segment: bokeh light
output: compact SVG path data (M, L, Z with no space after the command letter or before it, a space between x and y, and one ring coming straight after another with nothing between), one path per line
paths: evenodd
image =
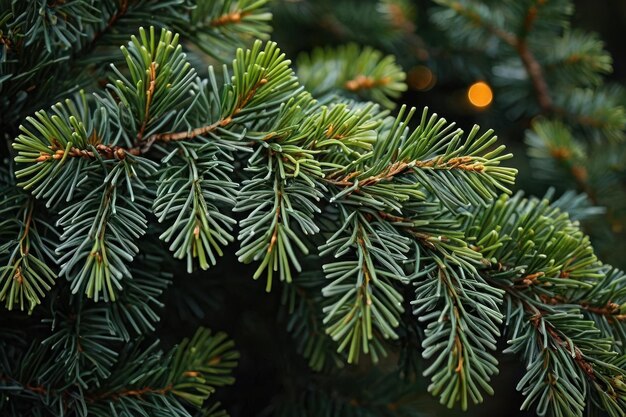
M427 67L423 65L418 65L409 70L407 77L407 82L412 89L419 91L427 91L433 87L436 82L436 77L434 73Z
M467 95L470 103L476 107L481 108L488 106L492 102L493 98L493 93L490 87L487 83L481 81L473 84L469 87Z

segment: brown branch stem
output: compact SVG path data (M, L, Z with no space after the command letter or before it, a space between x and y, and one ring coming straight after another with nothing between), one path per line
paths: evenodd
M446 161L441 157L437 157L425 160L416 160L408 162L404 161L398 161L391 164L384 169L379 173L363 179L359 181L359 188L377 184L382 181L388 181L415 168L427 168L449 170L455 169L473 172L482 172L486 169L482 163L475 161L474 157L470 156L461 156L452 158ZM330 175L324 180L334 185L347 187L355 185L353 178L361 174L360 172L353 172L340 179L335 179L336 175Z
M550 113L554 111L552 100L547 83L543 75L543 71L541 66L530 50L526 41L524 40L517 40L516 49L533 85L537 100L541 108L544 113Z
M275 224L274 229L271 236L270 243L267 250L268 253L272 252L273 249L277 241L280 223L281 215L282 191L279 190L276 197L277 201L276 206L277 204L275 215Z
M91 159L96 158L96 154L105 159L117 159L121 160L125 158L126 154L139 155L142 153L139 147L128 148L121 146L110 146L101 144L95 145L95 151L73 147L66 151L65 149L59 149L56 145L49 146L54 153L40 152L40 156L36 160L36 162L45 162L51 160L59 160L65 157L77 157Z
M29 251L29 245L27 241L31 226L32 222L32 218L34 206L33 202L29 197L27 211L24 222L24 227L23 231L19 240L20 252L22 257L28 255Z
M125 158L127 154L136 155L141 155L147 153L155 141L167 142L192 139L199 136L212 132L221 127L224 127L230 124L235 116L250 102L260 87L269 81L265 78L261 78L245 97L240 97L237 104L230 115L222 118L214 123L196 128L188 131L172 132L150 135L146 140L141 140L148 116L148 109L146 109L146 117L138 135L138 144L132 147L127 147L115 145L113 146L101 144L95 145L96 153L91 150L72 147L67 151L52 138L54 145L48 146L54 153L42 152L35 162L45 162L51 160L59 160L65 157L79 157L91 159L96 158L96 154L100 157L106 159L117 159L121 160ZM146 92L149 103L152 99L154 91L154 79L151 74L151 81ZM151 68L151 73L157 69L153 62Z
M546 311L534 305L525 297L515 287L499 285L494 283L496 287L503 289L508 294L520 302L529 318L529 320L537 332L537 342L541 351L544 351L543 342L541 338L542 334L542 329L546 329L544 335L548 335L554 344L554 347L566 350L569 356L573 352L573 356L574 360L579 367L590 379L595 380L594 370L591 364L584 358L582 353L578 347L568 342L563 336L562 332L557 329L553 324L544 318Z
M145 129L150 117L150 108L154 94L156 85L156 72L158 64L155 62L151 62L149 70L149 80L148 87L146 91L146 103L144 113L144 118L141 125L139 132L137 134L137 144L140 144L142 142L143 136Z
M128 12L129 0L120 0L119 7L116 12L113 13L109 19L105 27L96 33L86 48L85 48L78 54L84 55L94 50L97 45L97 43L102 37L105 34L114 26L116 22Z
M210 27L218 27L227 25L232 24L236 24L241 22L243 18L250 14L250 12L245 12L238 10L236 10L229 13L220 16L210 21Z
M161 388L145 387L137 389L125 390L120 391L116 392L108 393L101 394L89 399L93 401L105 399L109 398L115 400L125 397L139 397L150 394L165 395L172 391L173 387L171 384Z
M526 38L537 16L538 10L536 6L529 7L524 22L524 31L521 37L489 23L484 21L479 14L466 8L460 3L455 3L453 8L456 12L483 27L505 43L514 48L518 54L533 86L537 100L541 108L544 113L552 113L554 110L551 95L540 64L530 49Z
M388 85L390 81L389 77L385 77L378 79L373 77L360 74L354 78L349 80L344 83L344 87L349 91L355 92L362 90L368 90L376 87Z

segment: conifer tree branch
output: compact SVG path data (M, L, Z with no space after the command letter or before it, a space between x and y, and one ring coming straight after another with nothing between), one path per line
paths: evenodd
M0 301L5 301L6 307L10 310L17 306L22 310L32 311L36 305L40 304L46 292L50 290L56 279L56 273L47 264L47 260L50 254L49 241L43 237L47 231L45 223L37 221L34 215L35 203L33 198L22 194L16 194L15 190L1 189L5 196L4 201L0 201L0 216L5 217L0 223L0 236L4 243L0 245ZM11 218L9 214L15 214L19 216L17 220Z
M396 329L399 324L399 315L403 311L402 296L397 287L409 281L400 265L408 251L408 240L402 236L395 234L383 222L368 222L363 213L358 211L346 212L344 208L341 215L344 220L343 226L330 237L327 243L319 248L321 257L334 253L336 260L322 266L328 280L332 280L321 292L328 299L324 308L326 331L339 345L338 352L347 351L349 363L358 361L361 352L371 354L375 361L386 352L381 345L381 339L398 339Z
M521 37L484 20L480 14L458 1L437 0L438 2L447 6L460 15L465 17L474 24L484 28L511 47L516 51L531 81L538 102L543 112L548 114L554 111L553 104L548 85L545 79L541 65L529 47L527 39L527 35L531 30L538 12L538 7L543 2L537 2L537 5L531 5L527 11L524 20L524 27Z
M233 349L234 345L223 332L214 334L201 327L191 339L184 339L167 354L157 350L158 342L142 350L137 342L126 346L117 360L110 374L106 375L98 389L80 396L80 386L73 384L61 384L50 386L36 382L37 374L32 382L27 375L23 378L18 378L5 374L0 374L0 385L6 382L11 382L13 391L25 391L35 395L36 400L46 403L50 398L66 412L79 412L84 409L91 415L105 415L113 409L119 413L131 406L133 410L144 413L150 410L160 416L159 404L166 407L168 415L178 417L189 416L185 403L199 409L208 397L219 387L231 384L233 379L230 373L237 364L239 354ZM49 363L34 356L44 353L39 347L35 347L22 359L26 365L45 368ZM27 403L33 403L32 394Z
M97 45L99 40L109 31L110 31L120 18L124 16L128 12L129 2L130 0L119 0L119 5L116 11L112 13L104 27L96 32L88 45L84 50L83 54L88 53L94 50Z
M520 385L528 396L527 405L537 400L539 415L548 410L563 414L563 398L574 397L576 410L588 404L617 416L623 414L626 396L618 381L625 376L620 340L609 340L623 329L618 319L614 331L605 328L623 304L618 283L604 291L596 288L609 274L596 258L588 239L567 216L545 201L499 196L513 181L516 170L499 165L509 157L490 131L479 135L477 126L466 134L425 110L415 128L409 128L415 110L402 109L395 119L373 104L318 102L300 88L289 63L272 42L239 51L219 88L212 68L206 80L196 75L173 32L142 29L122 51L126 67L115 68L106 92L89 99L82 95L30 117L15 145L21 187L46 200L63 231L57 251L73 297L119 302L100 304L72 316L72 302L62 311L52 308L55 325L44 343L34 336L31 351L11 350L11 361L1 361L3 378L25 382L34 389L17 389L7 394L70 412L79 409L96 416L135 411L187 416L189 406L199 409L215 387L233 382L230 372L238 357L225 337L202 330L167 354L137 343L138 335L155 327L157 297L169 283L168 277L145 270L144 253L167 259L162 251L143 250L150 245L139 238L147 232L152 212L164 226L158 232L176 258L186 258L189 272L210 267L232 239L231 228L236 222L226 210L240 212L238 260L258 263L254 278L266 273L268 291L275 272L301 306L291 326L312 366L320 368L334 360L355 363L363 353L376 361L386 354L390 339L405 342L407 333L420 322L426 323L422 345L431 391L448 407L481 402L498 370L494 352L505 312L512 337L511 351L521 353L530 367ZM395 66L375 60L374 67L348 75L338 86L350 91L350 81L387 96L394 81L380 85L366 85ZM263 17L248 11L238 21L234 13L242 4L254 9L265 2L217 4L224 9L218 29ZM37 213L27 211L21 226L28 238L36 236ZM291 290L289 283L304 284L300 272L314 275L309 288ZM16 253L30 252L23 234L17 234ZM403 314L411 300L415 315ZM540 390L553 396L547 400L536 395ZM321 69L338 56L322 59ZM551 386L557 376L564 386Z
M313 370L320 371L328 370L341 365L345 362L345 355L337 354L335 343L326 332L323 320L324 315L322 308L324 298L322 294L322 290L325 284L325 280L321 273L307 268L303 273L295 275L292 283L284 286L281 300L287 311L287 329L292 335L299 351L308 361L309 365ZM310 257L310 262L319 262L318 257Z
M298 57L297 64L298 77L305 86L314 96L322 99L337 92L368 99L379 103L388 108L394 108L394 103L389 99L398 97L407 87L404 81L405 75L398 66L392 56L383 56L382 53L371 48L359 48L355 43L332 49L316 49L309 54L302 54Z
M488 285L471 267L466 273L464 267L459 268L433 254L432 259L438 265L421 272L416 267L416 275L424 275L425 279L416 282L416 298L412 303L415 307L414 313L420 320L428 323L422 343L423 357L427 359L433 358L433 363L424 371L424 375L432 377L429 392L440 397L440 402L450 408L458 401L463 409L467 409L470 402L478 403L483 401L481 390L492 395L493 391L489 384L491 376L497 373L497 361L493 355L501 321L503 316L497 309L502 300L503 291Z
M527 72L530 78L540 106L544 113L550 113L554 111L553 102L548 85L544 76L543 68L530 49L528 43L527 36L531 30L538 13L540 13L539 8L544 2L538 1L528 8L524 22L522 35L517 37L514 45Z
M176 258L186 258L188 271L192 272L194 266L193 259L198 258L201 269L206 269L217 262L215 254L222 256L221 245L227 245L233 238L230 232L235 221L221 212L220 208L230 208L235 204L234 189L237 185L230 180L229 175L233 168L228 162L216 162L216 157L229 154L221 153L219 147L207 145L193 147L181 144L165 159L173 165L161 170L161 182L157 189L156 196L153 207L159 221L170 225L159 237L170 244L170 248Z
M248 44L257 39L268 39L272 28L270 24L272 17L267 8L268 0L198 0L194 7L186 12L187 22L177 22L173 25L175 30L194 42L200 50L218 60L226 62L233 56L233 52L240 46Z
M264 85L267 84L268 80L262 77L245 95L238 96L237 100L237 104L230 113L220 118L220 120L208 125L197 127L191 130L186 131L162 133L154 134L146 140L148 147L146 147L144 152L148 150L150 145L157 141L168 142L194 139L196 137L209 134L220 128L224 128L233 122L233 118L243 110L246 106L254 97L258 89Z
M610 394L615 400L609 400L605 392L618 392L622 388L610 382L624 371L612 364L621 360L621 347L609 338L597 338L601 331L611 334L599 320L583 319L587 312L591 316L607 312L602 306L608 298L619 294L613 287L600 297L593 296L598 290L606 273L593 254L588 240L560 210L536 199L524 200L518 195L509 201L502 199L474 220L487 221L486 213L499 216L500 230L475 236L476 246L491 263L482 268L481 273L490 285L506 292L506 307L510 337L508 352L522 354L527 363L527 372L517 387L528 396L522 407L527 408L536 402L538 414L562 412L572 409L579 416L592 396L603 403L610 415L617 416L623 413L625 404L619 394ZM599 300L600 310L590 305L588 300ZM478 230L468 225L468 236ZM494 247L494 242L505 236L509 237ZM489 225L483 224L483 231L490 229ZM556 379L562 382L555 385Z
M381 172L377 174L363 179L355 184L354 177L359 175L358 171L339 179L334 179L331 173L325 181L334 185L345 187L355 186L355 191L361 187L365 187L376 184L382 181L391 181L397 176L402 175L417 169L428 168L435 170L457 170L475 172L482 172L485 168L483 164L471 156L460 156L446 160L442 157L437 157L427 160L399 161L395 162L388 166Z
M534 402L538 403L537 413L559 409L574 409L577 416L581 414L589 398L597 397L611 416L617 416L623 413L626 404L623 399L623 386L615 382L624 378L624 371L611 363L621 356L611 351L612 340L595 338L599 332L592 321L577 319L565 319L563 309L544 308L541 303L508 287L507 293L523 306L521 310L529 324L523 325L514 322L511 346L508 351L523 354L528 363L527 373L518 386L528 396L522 407L524 409ZM564 369L571 369L573 365L578 370L572 377ZM532 348L528 347L528 343L536 345ZM546 396L545 390L549 390L550 394ZM557 379L561 384L556 384Z

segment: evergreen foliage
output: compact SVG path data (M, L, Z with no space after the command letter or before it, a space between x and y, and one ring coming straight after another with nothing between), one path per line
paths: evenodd
M265 412L272 415L415 416L421 412L412 395L422 388L407 377L419 372L430 381L427 390L445 406L466 409L493 394L492 378L498 373L498 342L504 335L507 352L522 359L526 370L517 387L526 397L521 407L548 416L625 415L625 274L600 261L577 220L595 212L570 194L553 201L510 193L517 171L504 163L511 157L491 130L463 130L432 112L403 106L392 115L393 102L405 88L404 74L393 58L373 49L348 46L317 51L300 59L297 74L276 43L259 41L237 48L249 38L265 38L269 29L266 1L105 1L27 2L0 0L2 132L12 146L0 177L0 299L6 306L0 325L0 412L9 416L223 416L222 407L209 398L217 388L232 384L239 354L226 334L201 328L169 349L154 333L164 306L162 294L174 281L170 265L182 260L188 273L208 275L233 253L241 264L252 264L252 278L262 280L266 291L279 294L296 349L318 376L303 384L300 380ZM539 149L548 140L575 141L572 131L592 134L618 145L622 139L623 109L605 107L618 93L576 89L567 100L568 110L551 120L538 120L531 140ZM455 2L433 19L454 21L465 42L484 42L486 37L526 39L528 28L512 26L516 35L500 33L499 26L521 14L509 1L501 10ZM567 45L551 58L556 69L567 57L568 47L595 57L576 68L555 70L561 83L599 83L610 62L596 38L569 31L561 41ZM561 29L568 18L558 1L535 21L536 28L549 34ZM229 65L195 68L197 50L219 59L235 56ZM565 124L590 113L604 121L601 125ZM206 308L181 289L181 302L193 310ZM364 394L353 364L367 367ZM492 22L482 31L463 22Z

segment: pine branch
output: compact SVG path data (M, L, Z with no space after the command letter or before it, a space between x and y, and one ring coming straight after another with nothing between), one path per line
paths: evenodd
M11 311L16 305L22 310L27 309L30 313L36 305L40 304L42 299L55 283L56 274L48 264L52 258L52 247L55 234L54 229L38 218L33 217L35 202L32 198L13 189L2 188L3 197L0 203L0 217L4 218L0 223L0 301L5 301L5 306Z
M572 29L566 32L562 38L558 39L551 52L545 59L544 69L547 77L553 78L559 83L589 87L600 86L603 81L602 76L612 72L612 58L604 49L604 43L595 35Z
M346 192L362 191L369 187L382 185L404 175L409 179L409 184L418 184L428 191L435 194L446 206L454 210L461 206L467 206L471 203L479 204L496 196L495 190L507 191L505 184L512 183L516 170L509 168L499 168L500 161L510 158L510 154L502 154L504 146L489 150L497 138L491 136L491 130L477 138L478 127L474 127L466 139L462 139L463 132L459 129L452 130L454 124L446 125L445 119L439 119L436 114L428 118L428 109L424 109L420 125L413 132L408 133L406 127L412 118L415 109L410 110L405 119L404 107L388 131L380 131L381 138L370 156L373 162L369 167L365 158L360 161L361 167L355 167L355 171L333 183L346 188ZM414 192L419 188L414 185L407 185L407 190ZM338 176L342 171L337 171L331 175L331 179ZM396 193L395 200L401 196Z
M92 112L89 108L93 103L84 96L55 106L51 115L43 111L29 121L37 133L25 128L14 146L19 151L18 162L28 166L16 174L25 180L19 184L27 189L32 188L36 196L47 197L51 207L63 199L71 201L88 184L82 173L99 176L103 167L106 177L104 184L88 193L86 200L76 202L62 212L63 244L57 249L63 263L61 271L73 280L73 292L82 290L95 299L115 299L122 278L131 276L122 260L131 261L138 250L132 241L142 234L146 226L145 215L135 206L139 201L146 208L146 187L141 179L152 175L154 163L138 155L148 152L156 141L166 145L171 141L192 140L198 145L180 145L187 153L186 162L193 206L191 211L182 206L179 214L173 217L172 205L163 205L165 195L170 196L183 181L180 174L162 184L154 207L161 220L169 219L174 222L162 238L167 239L185 223L186 239L178 238L171 244L176 257L188 257L188 270L192 269L192 258L199 258L202 269L215 262L214 249L220 254L219 241L223 246L230 238L227 231L231 221L214 209L210 211L206 201L222 194L216 189L235 185L228 179L228 165L216 165L207 158L198 162L188 146L200 146L199 150L209 149L205 138L226 127L233 127L254 120L260 102L264 113L295 93L296 83L288 63L271 42L263 50L259 41L247 54L241 50L233 64L234 76L219 94L213 75L208 86L196 80L195 73L185 60L176 36L164 30L158 38L152 27L148 32L141 30L139 38L133 37L128 48L122 48L130 76L126 77L114 67L118 80L113 79L107 94L96 99L103 106ZM172 128L205 118L207 103L210 117L217 112L219 120L208 125L177 133L161 132L168 126ZM216 176L201 183L196 182L198 166L215 166L215 173L203 172L203 176ZM241 149L236 145L227 145L228 139L219 146L228 152ZM116 186L123 179L127 184L126 193L120 195ZM239 140L237 130L221 135L226 138ZM91 217L71 218L89 210ZM188 109L178 117L179 108L187 105ZM162 175L180 172L172 167ZM142 194L140 201L133 198L138 191ZM168 162L176 153L168 151ZM220 200L232 204L232 197ZM110 144L101 143L109 137ZM115 202L119 195L121 204Z
M81 200L73 203L61 211L57 224L63 227L61 238L62 243L55 252L61 255L59 261L61 265L60 275L65 275L72 283L72 293L81 291L97 301L101 296L106 300L115 300L117 291L122 288L120 281L131 276L126 263L132 261L138 250L135 241L145 232L147 225L145 214L145 203L133 196L146 187L134 178L135 168L129 160L124 160L117 163L107 175L101 185L96 187ZM154 166L145 162L136 164L136 169L146 175L154 172ZM117 189L122 180L127 184L126 192Z
M32 189L33 196L47 198L49 207L62 200L70 201L76 189L90 170L89 158L101 159L101 153L121 160L126 157L126 153L118 148L108 146L100 147L100 135L107 134L106 130L99 133L95 131L96 126L101 126L102 112L96 112L90 117L86 96L82 94L74 100L67 100L52 107L53 114L41 111L36 113L37 119L28 116L29 127L21 126L22 133L12 145L18 152L16 163L27 166L15 172L16 178L23 181L16 184L27 190Z
M114 95L108 100L99 100L110 108L111 113L120 112L126 117L120 117L120 127L124 133L123 139L126 146L132 146L135 151L144 147L153 141L149 138L157 129L163 129L164 122L176 115L176 109L185 105L191 92L192 83L196 77L195 71L186 60L179 41L179 36L167 31L161 31L159 38L156 37L155 28L151 27L148 34L141 28L139 38L132 36L128 48L121 47L130 76L129 80L115 67L111 67L119 79L111 79L109 86L109 94Z
M492 286L506 290L507 326L511 334L510 352L521 354L527 362L527 373L518 386L527 396L523 409L536 402L538 415L581 415L593 396L596 405L602 403L611 416L622 415L624 408L622 388L611 381L622 378L623 369L612 364L623 360L614 350L614 342L609 338L597 338L601 332L592 321L583 319L582 310L593 316L608 312L602 300L619 296L619 277L613 286L609 286L598 304L590 304L585 294L595 294L600 283L607 283L604 270L596 259L588 239L566 215L544 201L534 199L524 200L519 195L509 200L502 198L491 208L475 210L475 219L467 225L468 237L476 239L476 245L492 264L481 272ZM498 229L488 224L497 218Z
M613 350L617 352L624 352L626 344L626 317L623 306L626 302L624 282L626 281L624 273L616 269L611 269L604 272L602 279L598 283L588 290L580 292L569 298L558 297L557 299L551 299L543 300L548 304L553 304L578 305L586 318L593 320L598 328L603 334L611 336L614 343Z
M249 216L240 222L242 229L239 235L241 247L237 254L243 263L262 260L253 278L257 278L267 270L267 291L271 289L273 272L278 270L281 281L291 282L291 267L300 272L300 264L294 248L298 248L302 254L307 255L309 250L301 235L316 235L320 231L313 217L322 211L318 206L326 188L321 182L324 176L322 163L315 157L322 152L329 153L335 146L339 146L350 154L354 153L352 147L369 147L364 141L370 137L371 129L374 125L369 116L369 108L361 112L347 110L344 106L337 106L331 109L317 106L307 92L295 98L283 106L276 120L270 125L263 128L269 132L253 134L253 138L258 137L261 145L249 160L247 169L255 175L245 182L235 211L250 211ZM267 180L273 177L273 184Z
M603 45L593 36L570 30L566 19L573 11L570 2L532 2L508 5L491 9L475 3L442 0L438 2L449 9L449 13L442 13L434 18L441 24L451 16L460 17L468 32L484 31L497 38L504 44L516 51L533 87L537 101L543 115L568 119L583 128L586 135L597 137L599 132L613 140L623 138L624 110L614 102L614 92L601 90L597 93L578 89L591 85L598 87L601 82L601 76L611 71L611 59L603 50ZM519 24L518 34L502 28ZM544 37L554 41L540 43L535 40ZM472 41L478 43L480 38L473 36Z
M53 2L42 8L40 4L27 2L2 5L13 15L10 24L12 31L11 35L21 33L25 39L21 42L25 47L42 42L46 50L51 54L57 48L66 50L79 45L85 37L84 29L99 22L99 9L90 1L71 1L69 2Z
M302 83L314 96L319 98L336 93L350 96L354 96L380 103L383 107L391 108L396 107L392 100L397 97L408 88L404 82L406 75L395 62L392 56L383 57L382 53L371 48L360 48L354 43L334 49L316 49L309 55L303 54L299 56L297 62L298 76Z
M322 292L325 282L323 275L309 270L295 276L291 284L283 286L281 301L285 307L287 318L287 330L291 333L300 354L307 359L310 368L318 372L342 367L346 358L336 353L336 347L334 341L326 334L323 318L322 305L324 300ZM315 257L310 257L311 264L319 260Z
M212 68L207 79L198 78L182 51L176 34L143 29L122 51L126 66L116 67L106 92L89 99L83 95L31 117L15 144L21 186L47 201L62 228L59 263L76 303L64 307L63 298L53 300L54 315L60 322L42 347L37 335L22 341L32 349L8 351L11 361L1 360L0 387L12 399L10 412L19 413L24 408L64 410L81 415L137 414L188 416L190 408L200 408L216 386L232 383L231 371L238 357L225 337L202 330L167 354L137 342L139 334L154 329L159 296L170 281L164 274L150 275L156 264L145 255L165 256L143 239L152 211L165 225L160 236L177 258L187 258L188 270L213 264L232 238L229 208L241 213L238 256L241 262L258 262L255 278L266 273L268 291L275 272L300 305L289 327L302 338L300 348L315 368L343 356L353 364L364 352L377 361L418 322L424 322L423 357L433 360L425 372L431 379L429 390L448 406L481 402L498 367L493 352L505 311L513 338L511 349L522 354L530 368L520 385L540 413L566 414L565 399L575 402L574 416L585 406L623 415L625 394L621 383L625 360L618 352L622 345L603 336L621 333L622 277L599 263L587 238L561 210L545 201L504 196L493 200L512 183L516 171L499 165L509 156L490 131L480 136L476 127L467 135L425 110L416 128L408 129L415 110L403 109L395 119L372 104L319 103L303 91L284 57L273 42L238 51L230 71L225 67L223 87L219 87ZM265 2L206 2L204 6L227 7L209 18L216 29L243 28ZM349 91L370 86L394 65L377 62L374 67L342 82ZM22 250L38 214L27 208L12 246ZM414 318L405 314L411 282L416 285ZM300 286L307 270L312 277L313 296ZM360 413L390 405L382 398L370 407L353 407ZM540 16L528 16L525 31L541 23ZM93 305L86 297L119 303ZM325 281L312 269L321 263ZM303 258L320 242L316 256ZM332 345L339 354L331 356L324 350ZM552 387L555 375L566 384Z
M221 94L222 100L215 98L221 109L219 119L212 123L194 128L186 131L160 133L149 137L145 142L150 143L157 141L165 142L194 139L199 136L205 136L215 131L219 128L224 128L232 124L241 124L256 118L255 113L259 108L260 102L265 112L270 112L272 107L278 108L281 102L286 101L294 94L298 84L289 66L290 61L286 60L284 54L281 54L275 43L267 43L264 50L261 50L262 44L258 40L252 49L245 52L239 48L236 58L233 62L233 79L229 80ZM219 95L214 86L212 94ZM211 79L213 87L215 82Z
M220 206L228 208L235 204L235 189L237 185L228 176L233 169L232 165L226 161L232 157L217 146L208 144L195 147L185 144L181 144L164 159L166 165L160 171L160 179L153 207L155 214L160 222L166 222L170 226L159 236L166 242L171 242L170 249L176 258L186 258L188 272L192 272L194 259L198 258L200 268L205 269L216 263L215 253L221 257L223 253L220 245L227 245L233 238L230 232L235 221L220 211Z
M409 282L401 266L409 249L408 240L381 222L369 221L358 210L350 211L340 208L339 217L342 226L327 238L327 243L319 247L321 257L330 254L343 259L328 263L322 266L328 280L333 280L321 292L327 299L324 307L326 331L339 345L338 352L348 350L348 363L357 362L361 352L372 355L374 362L385 353L381 339L394 339L398 337L395 329L399 324L399 316L403 309L401 293L395 288L395 283L404 284Z
M473 265L480 257L462 241L452 241L420 231L420 227L427 230L433 216L425 213L424 220L414 213L415 219L410 216L412 204L423 203L427 196L419 189L425 184L429 190L436 189L411 172L431 166L442 169L477 171L472 164L475 157L481 167L499 164L499 158L487 159L501 152L501 148L483 157L477 156L494 142L486 135L472 143L475 134L471 134L466 144L459 145L460 132L448 133L449 128L444 129L445 121L437 121L436 115L429 119L425 111L420 126L410 135L404 128L412 116L412 110L405 120L402 113L391 125L384 125L373 150L366 157L360 156L349 168L354 171L345 173L343 178L335 179L336 173L331 174L326 181L333 185L330 203L339 206L345 226L328 239L328 243L320 248L322 256L332 249L338 257L353 247L359 260L357 264L346 261L329 264L324 267L328 277L342 282L358 271L357 286L330 284L323 293L332 296L332 303L324 309L329 312L325 321L333 324L328 330L332 336L340 341L340 350L350 345L349 362L358 359L358 344L362 345L363 352L369 353L369 340L377 341L371 328L373 322L384 337L398 337L393 328L398 326L398 318L402 308L402 297L387 279L393 277L404 283L413 278L406 275L401 265L406 259L409 239L416 239L425 247L441 250L444 259L475 272ZM381 245L380 267L369 253L376 241L375 235L381 238L387 233L393 244L386 239ZM385 225L363 235L365 221ZM462 160L455 156L462 151L477 155ZM505 178L513 174L504 168L502 175L494 174L496 178ZM375 320L369 318L371 304L381 310L373 313ZM380 346L373 344L373 359L377 358ZM410 214L406 217L388 213L394 211ZM430 227L440 234L435 220ZM353 306L349 301L353 292L356 299ZM382 296L373 290L381 285ZM469 192L457 190L465 199ZM479 401L480 395L472 392L474 400ZM353 219L359 219L358 226L352 224ZM485 188L486 199L492 193ZM377 282L376 275L384 278ZM450 235L455 238L454 230Z
M215 58L221 60L231 56L233 51L243 44L247 44L254 39L267 39L272 29L270 25L272 15L267 8L268 0L222 0L218 1L202 0L196 3L195 7L189 14L189 21L188 25L175 26L176 30L195 43L202 51Z
M188 417L187 405L199 409L216 388L233 383L231 371L237 365L238 353L233 350L233 343L222 333L213 334L201 327L191 339L185 339L168 353L158 350L158 342L146 347L136 343L127 344L119 354L110 372L101 376L98 388L83 394L79 385L67 385L58 380L54 383L48 383L55 379L41 377L50 366L51 355L47 355L47 346L33 344L29 350L13 364L11 369L0 368L0 390L9 390L12 396L21 399L20 407L26 405L51 412L59 409L82 416L107 416L112 412L120 414L130 410L141 415Z
M436 1L443 6L448 7L456 13L464 18L473 25L483 28L514 49L517 53L531 81L538 103L544 112L549 113L553 111L553 101L550 93L549 88L544 76L542 67L529 47L527 39L527 35L531 28L538 12L538 7L543 2L537 2L537 5L533 5L528 8L525 14L522 35L517 35L506 30L486 19L482 10L471 6L471 3L465 2L441 0Z
M165 251L159 247L157 242L146 242L145 238L139 242L140 251L138 255L130 266L132 280L127 280L117 302L106 305L107 309L105 313L107 320L115 335L127 342L131 341L135 337L154 331L160 319L160 313L164 306L161 296L172 282L173 278L172 273L167 270L165 262L169 259L164 256Z
M117 64L121 61L114 47L126 42L139 26L149 24L159 27L174 28L196 46L219 57L223 61L230 59L237 48L249 43L250 39L266 39L271 29L268 23L271 16L264 7L265 1L204 0L197 2L185 0L152 1L106 0L96 1L79 0L50 2L45 4L23 2L19 4L6 0L0 22L3 41L0 46L7 51L0 56L3 68L0 83L3 89L2 112L11 120L16 121L79 87L93 89L105 65L112 61ZM244 15L240 22L214 28L209 23L228 9L241 10ZM13 130L15 122L5 126Z
M614 143L622 143L625 137L624 128L626 121L626 111L622 105L624 97L624 90L618 86L602 86L591 89L587 88L573 88L559 96L557 102L559 106L557 112L567 120L581 127L585 136L591 139L602 141L608 140Z
M115 26L119 19L125 15L128 11L129 4L129 0L119 0L119 7L115 11L111 12L107 22L105 26L97 31L95 33L90 41L84 49L84 51L88 53L94 50L98 44L100 39Z
M64 305L59 301L53 304L54 312L53 317L44 321L50 325L51 334L44 339L41 344L50 348L50 354L61 366L53 366L43 370L40 377L62 382L85 389L110 376L111 370L118 358L118 353L114 350L122 339L119 333L113 332L106 306L87 306L81 299L73 299L69 304L73 306ZM69 302L66 298L62 302Z
M525 409L537 401L537 415L575 415L582 416L590 397L596 397L610 416L623 415L626 405L626 393L621 384L615 382L623 378L624 370L612 364L618 356L611 351L611 340L596 338L600 332L591 321L574 318L564 310L544 311L540 303L534 303L525 297L521 298L516 292L508 291L512 296L518 298L522 308L514 307L508 308L522 311L523 325L517 313L509 319L512 324L511 346L507 351L521 353L527 362L527 373L517 386L527 397L521 409Z
M425 360L434 357L434 361L424 372L424 376L431 376L430 393L439 396L440 402L450 408L459 401L463 410L467 409L469 402L478 403L483 401L482 390L492 395L494 391L489 384L490 378L498 372L497 363L493 353L496 347L496 340L500 335L499 326L503 317L498 307L502 300L503 291L488 285L475 270L466 271L462 268L457 268L431 254L433 262L439 266L422 269L417 266L414 270L427 278L416 282L416 298L412 302L416 307L413 313L418 316L418 320L428 322L422 346Z
M199 136L205 136L217 129L233 123L242 123L254 117L252 113L261 101L266 109L273 103L277 104L288 98L297 85L287 61L273 43L268 43L264 51L259 41L246 55L240 50L238 57L233 63L234 80L244 80L243 74L249 74L244 83L226 85L225 99L220 101L221 115L218 121L181 132L151 132L160 128L175 115L178 108L187 104L183 97L191 95L195 73L184 59L177 36L164 30L157 42L153 27L149 34L142 30L140 40L134 36L128 50L123 48L132 80L128 80L116 69L118 78L110 87L111 93L99 100L107 109L121 133L121 139L124 145L100 143L103 137L108 137L113 126L97 117L106 117L94 112L95 121L90 119L85 98L76 103L67 100L65 106L60 104L52 108L56 115L50 116L44 112L37 113L38 121L32 118L27 119L40 133L43 139L25 128L14 147L20 152L19 162L35 165L18 173L18 177L33 175L32 181L21 183L28 188L32 187L49 173L58 175L60 169L53 169L56 164L63 165L69 158L124 159L128 155L138 155L148 152L155 141L165 142L194 139ZM94 127L103 124L104 129L98 133ZM184 120L175 120L174 126L182 124ZM45 183L49 185L53 179L49 175ZM249 69L254 69L254 80L250 75ZM265 78L264 73L271 74L271 79ZM120 135L114 141L120 142Z

